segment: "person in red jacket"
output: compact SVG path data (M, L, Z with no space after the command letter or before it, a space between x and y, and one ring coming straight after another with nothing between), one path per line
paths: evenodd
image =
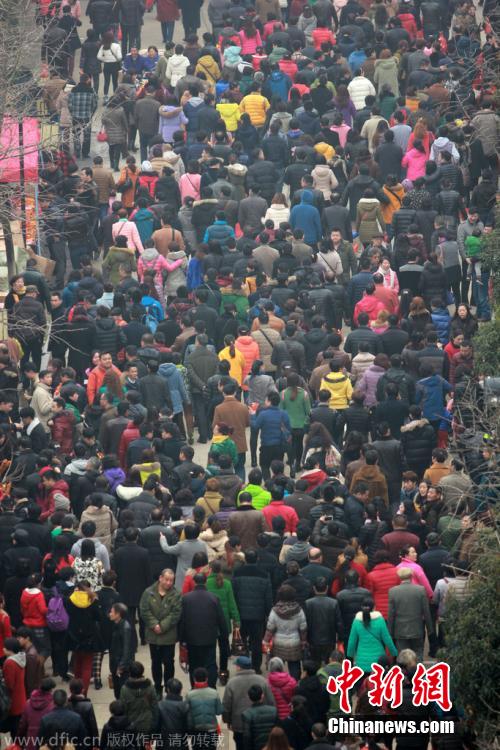
M66 409L65 401L60 397L56 397L53 401L52 412L52 416L48 423L51 431L52 441L59 446L62 453L70 456L74 455L73 449L74 443L74 433L76 422L76 418L73 412Z
M127 451L130 443L140 437L139 425L144 421L142 415L136 415L128 424L121 436L118 451L118 457L121 467L125 470L127 470Z
M27 700L25 688L25 672L26 656L16 638L10 637L5 640L3 653L7 657L3 665L3 675L5 683L10 699L10 706L7 720L2 727L4 731L9 731L13 739L16 736L17 728Z
M52 695L52 690L56 687L56 683L54 679L50 677L46 677L42 681L39 689L34 690L27 702L20 720L17 732L17 736L23 739L23 746L27 750L34 750L38 746L37 741L41 718L54 709L54 705Z
M48 610L44 594L40 588L41 576L39 573L33 573L28 580L28 585L23 591L21 595L20 604L23 625L31 629L33 634L33 642L41 658L46 659L51 653L49 633L48 633L46 616Z
M41 482L38 493L36 497L36 501L42 511L40 517L40 521L45 521L55 512L55 496L59 493L69 499L69 488L67 483L60 475L59 471L49 466L40 470Z
M0 594L0 654L2 654L5 640L12 636L11 622L9 614L5 610L5 600L3 594Z
M345 584L345 575L348 570L354 570L358 573L359 579L359 586L363 588L367 588L367 573L363 565L354 561L356 553L355 548L349 545L344 550L339 556L334 574L334 579L331 588L331 596L335 597L339 591L343 589Z
M377 319L379 312L385 309L384 304L374 296L375 290L375 284L369 282L366 287L365 293L361 300L355 304L353 320L357 325L359 313L364 312L369 315L369 321L372 322Z
M285 522L285 531L291 534L295 534L298 521L298 516L296 512L292 507L285 505L284 499L284 488L280 486L276 485L271 488L271 502L262 511L269 528L272 528L272 519L276 516L282 516Z
M388 617L388 593L390 588L399 585L400 581L397 571L396 566L390 562L390 556L387 550L378 550L374 556L375 565L371 571L367 574L367 587L372 593L375 605L374 609L380 612L386 621Z

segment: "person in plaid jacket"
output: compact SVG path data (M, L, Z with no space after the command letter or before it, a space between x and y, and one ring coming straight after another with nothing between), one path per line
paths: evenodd
M73 123L73 135L75 155L77 159L81 156L85 158L89 156L91 139L91 121L98 104L98 99L96 94L92 87L90 77L85 74L81 74L79 83L73 88L68 97L68 107L72 117Z

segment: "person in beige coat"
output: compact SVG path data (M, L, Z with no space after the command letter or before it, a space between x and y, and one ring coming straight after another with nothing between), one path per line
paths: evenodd
M89 498L90 504L86 507L81 516L79 530L80 534L83 524L87 521L93 521L96 526L96 531L94 536L104 545L109 552L111 552L111 542L112 536L118 525L116 520L110 508L103 503L102 495L94 492Z
M52 383L52 373L47 370L42 370L39 374L39 380L35 387L31 401L31 406L34 410L36 416L46 431L49 432L48 422L52 416L53 400L51 389Z
M251 333L251 337L255 340L259 347L260 354L260 358L263 362L265 373L272 373L276 371L276 366L272 364L271 359L274 347L281 339L280 333L269 326L269 317L266 312L262 311L259 315L259 319L260 327Z
M338 181L330 167L327 164L325 157L321 155L316 155L316 165L311 173L313 180L313 185L314 189L319 190L323 193L325 200L329 200L331 194L338 186Z

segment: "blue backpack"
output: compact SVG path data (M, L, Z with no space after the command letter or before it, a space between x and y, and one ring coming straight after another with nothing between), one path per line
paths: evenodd
M146 306L146 311L143 316L142 323L149 328L150 331L153 335L156 331L159 323L155 307L153 306Z

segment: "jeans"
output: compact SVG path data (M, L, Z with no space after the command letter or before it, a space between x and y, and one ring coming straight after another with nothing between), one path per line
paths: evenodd
M123 144L108 144L110 164L112 171L118 171L119 167L119 162ZM106 216L108 206L106 204L106 212L104 216Z
M54 275L55 285L57 289L61 289L64 287L64 283L66 268L66 241L63 239L56 239L52 237L47 237L47 245L51 259L55 261Z
M116 701L119 699L122 686L124 685L127 680L129 676L129 672L124 672L119 675L115 672L112 672L113 684L113 690Z
M163 682L165 689L168 680L174 677L175 670L174 663L175 644L161 645L149 644L151 659L151 668L155 689L160 692L162 685L162 675L163 677Z
M470 284L469 279L467 275L468 265L463 259L462 262L462 274L461 291L462 289L461 301L468 304L469 298L469 292Z
M249 649L251 653L252 667L255 671L260 672L262 661L262 640L264 632L263 623L259 621L247 620L242 620L241 623L240 630L241 636L244 642L248 642Z
M120 67L120 63L104 63L103 67L104 81L104 85L103 92L105 96L107 95L109 90L110 84L112 81L113 88L113 92L115 92L118 85L118 75Z
M226 672L228 668L228 662L230 654L230 647L229 640L228 636L219 636L218 640L219 650L219 672Z
M270 475L270 465L273 460L283 460L284 452L284 445L262 446L261 444L260 451L260 465L264 479L269 479Z
M294 661L288 660L287 663L289 674L298 682L301 676L301 661Z
M488 296L488 288L490 275L490 271L482 271L480 279L478 279L474 270L473 273L472 279L473 291L473 299L477 307L476 313L478 318L485 320L491 320L491 311Z
M131 48L135 46L139 49L141 48L141 26L129 26L121 25L122 35L122 40L121 45L123 59L127 55Z
M208 686L216 688L217 678L216 645L196 646L187 644L189 667L189 672L192 686L194 683L194 673L197 668L202 667L206 669L208 674Z
M175 22L173 21L161 21L161 26L163 41L165 43L172 41L173 38Z
M201 393L192 393L192 403L194 415L197 421L200 441L205 442L210 438L210 430L208 416L208 403L206 397Z
M136 621L136 614L139 625L139 630L140 638L141 642L144 642L144 623L139 614L139 607L130 605L128 608L129 612L129 620L132 626L133 634L134 649L137 649L137 638L135 625Z
M54 675L55 674L66 678L68 671L68 651L67 636L65 632L57 632L59 633L50 632L52 662Z
M73 134L74 149L75 155L77 159L81 157L85 158L89 157L91 141L91 121L73 119L73 126L72 130Z
M151 140L153 136L148 134L146 134L139 132L140 148L141 162L147 160L148 156L148 147Z
M252 466L257 466L257 450L258 436L258 432L255 428L251 427L250 430L250 442L251 462Z
M246 453L238 453L238 459L236 464L234 468L235 472L241 479L244 483L246 478L245 467Z
M27 361L33 361L38 372L41 366L43 339L38 338L34 338L27 341L21 338L21 342L23 350L23 355L21 359L21 368Z
M293 428L291 432L291 441L287 448L287 455L291 470L299 471L303 452L303 448L304 430L299 428Z
M69 253L72 266L73 270L77 270L81 268L81 260L82 256L89 255L91 251L90 247L87 245L74 245L69 247Z

